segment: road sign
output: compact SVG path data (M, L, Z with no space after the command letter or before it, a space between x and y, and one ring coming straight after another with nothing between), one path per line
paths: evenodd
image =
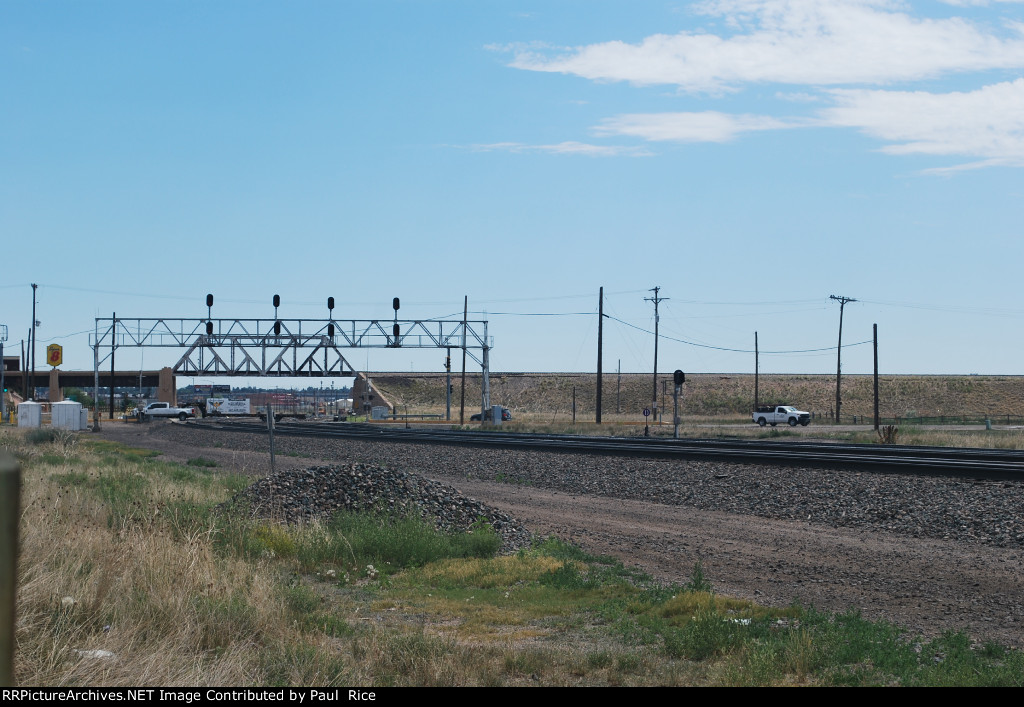
M54 367L60 366L62 363L62 347L57 344L52 344L47 346L47 363Z
M644 408L643 413L643 414L645 418L650 416L651 412L652 411L648 408Z

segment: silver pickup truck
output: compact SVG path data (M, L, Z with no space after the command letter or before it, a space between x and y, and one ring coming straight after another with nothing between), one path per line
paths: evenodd
M140 418L143 420L153 417L176 417L183 421L190 417L195 417L196 413L194 408L184 408L172 406L166 402L154 402L149 404L143 409L139 411Z
M798 410L794 407L786 405L780 405L778 406L762 406L757 408L752 415L753 421L762 427L766 425L776 426L779 422L784 422L791 426L795 426L799 424L806 427L810 421L810 413Z

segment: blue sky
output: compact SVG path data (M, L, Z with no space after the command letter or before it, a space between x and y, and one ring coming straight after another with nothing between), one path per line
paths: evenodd
M845 308L844 343L867 342L878 323L882 372L1022 374L1024 308L1020 294L1024 220L1024 3L976 0L953 2L726 0L718 2L395 2L3 1L0 5L0 227L4 253L0 321L9 328L8 353L17 350L31 323L32 282L38 282L39 362L47 342L65 346L65 368L91 369L88 333L97 317L204 317L207 291L220 317L272 317L271 295L281 294L283 317L323 317L328 295L337 298L336 318L392 318L391 297L401 297L403 318L459 317L467 295L472 319L489 319L496 371L594 371L598 288L606 292L605 371L649 371L653 356L651 288L661 286L659 370L751 373L756 330L764 373L834 373L835 350L787 353L835 347L840 310L829 294L857 298ZM359 369L441 371L441 352L360 350L347 357ZM844 348L843 372L870 373L871 345ZM149 350L144 367L172 363L176 352ZM118 352L127 368L143 363L140 351Z

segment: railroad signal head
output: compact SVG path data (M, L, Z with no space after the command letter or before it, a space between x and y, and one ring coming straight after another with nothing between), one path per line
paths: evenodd
M335 301L334 297L328 297L327 303L328 309L332 311L334 309L335 305Z
M399 310L400 306L400 301L398 297L394 297L396 298L393 298L393 308L395 311Z
M674 385L682 385L685 381L685 373L681 370L675 370L673 375L674 379Z
M212 307L214 299L213 295L211 294L207 294L206 299L206 303L207 307Z
M335 334L335 328L333 323L330 323L327 329L329 338L333 338Z
M213 325L212 321L207 321L206 324L206 331L207 335L212 335L213 331Z
M397 340L400 334L400 327L396 322L393 326L393 334L396 340L396 344L397 344Z
M280 306L280 296L276 294L273 297L273 306L276 308Z
M274 327L274 333L279 336L281 332L281 321L279 320L275 320Z

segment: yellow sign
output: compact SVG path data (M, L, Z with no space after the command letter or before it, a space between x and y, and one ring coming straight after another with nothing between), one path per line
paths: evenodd
M60 366L62 363L62 347L57 344L52 344L47 346L47 360L48 364L54 367Z

